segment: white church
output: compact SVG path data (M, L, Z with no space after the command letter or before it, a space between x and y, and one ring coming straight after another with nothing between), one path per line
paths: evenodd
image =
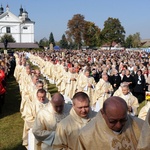
M3 8L1 4L0 11L0 37L7 33L7 34L11 34L14 39L15 39L16 43L34 43L34 26L35 22L31 21L28 17L28 12L24 10L23 9L21 6L20 11L19 17L10 12L8 5L7 5L5 13Z
M14 15L9 9L9 8L8 4L6 7L6 11L4 13L4 9L1 4L0 11L0 39L3 35L7 34L11 34L14 39L15 39L16 43L16 45L20 43L20 44L25 45L25 43L29 45L31 45L31 43L35 43L34 38L34 28L35 22L30 20L28 16L28 12L24 9L23 9L21 5L20 11L18 16Z

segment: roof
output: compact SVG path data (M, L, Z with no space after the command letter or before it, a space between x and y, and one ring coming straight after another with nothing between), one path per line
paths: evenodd
M25 20L23 20L18 17L14 14L8 10L8 11L5 12L0 15L0 18L1 22L11 22L9 21L14 22L27 23L34 23L35 25L35 22L30 20L29 18L25 18ZM6 18L7 18L7 19L6 20Z
M110 43L106 43L101 46L103 47L109 47L110 45ZM113 42L111 46L113 47L118 43L115 42Z
M4 13L0 15L0 18L1 22L7 22L11 20L11 21L16 22L22 22L18 17L9 11L8 11L4 12ZM7 20L4 18L7 17Z
M145 39L141 40L141 46L148 47L150 47L150 39Z
M7 47L8 49L11 48L39 48L38 44L34 43L8 43ZM0 48L4 48L4 44L2 43L0 43Z

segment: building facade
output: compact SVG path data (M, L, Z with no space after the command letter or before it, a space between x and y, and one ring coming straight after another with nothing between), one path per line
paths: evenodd
M1 4L0 11L0 38L6 34L11 35L15 39L16 43L34 43L34 28L35 22L30 20L28 17L28 13L25 9L24 11L21 5L20 12L19 16L17 16L10 12L8 5L7 5L5 13L3 8Z

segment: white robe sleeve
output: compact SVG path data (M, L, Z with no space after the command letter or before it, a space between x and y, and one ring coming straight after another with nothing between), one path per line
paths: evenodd
M46 125L47 127L46 122L45 123L43 117L39 112L36 118L34 123L33 128L32 130L34 135L37 140L38 141L46 144L50 146L52 145L54 139L55 133L55 131L53 130L47 130L46 127Z

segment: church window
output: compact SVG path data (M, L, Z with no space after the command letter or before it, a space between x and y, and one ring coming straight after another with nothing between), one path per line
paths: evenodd
M6 33L11 33L10 27L6 27Z
M28 29L25 25L23 28L24 29Z

